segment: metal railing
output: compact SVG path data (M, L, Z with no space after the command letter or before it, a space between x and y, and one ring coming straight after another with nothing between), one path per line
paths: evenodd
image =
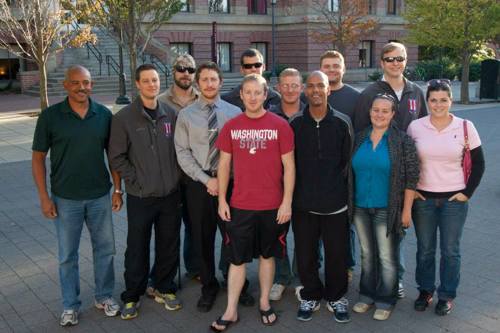
M142 64L149 63L155 66L159 72L161 72L165 77L165 84L166 88L168 88L168 84L171 74L171 70L169 66L163 62L160 58L153 54L148 54L144 52L137 56L141 60ZM148 58L149 58L149 62L148 62Z
M88 42L86 42L87 54L87 59L90 59L90 56L91 52L94 57L95 57L99 64L99 75L102 75L102 64L104 59L103 58L102 54L96 46ZM75 30L76 31L81 31L81 29L78 23L72 20L71 25Z
M120 66L116 60L110 55L106 55L106 62L107 66L108 76L111 76L111 72L110 69L114 69L112 70L118 75L120 75Z

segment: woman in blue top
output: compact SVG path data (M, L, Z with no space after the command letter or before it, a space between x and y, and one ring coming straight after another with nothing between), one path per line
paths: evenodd
M352 308L354 312L365 313L375 304L376 308L373 318L377 320L387 320L397 300L398 280L398 249L399 239L402 229L410 227L411 211L415 190L419 175L418 159L415 146L411 138L390 124L395 114L396 102L392 96L385 94L379 94L374 98L370 111L371 126L356 135L352 166L354 180L353 203L349 206L353 207L353 222L357 230L361 251L360 301Z

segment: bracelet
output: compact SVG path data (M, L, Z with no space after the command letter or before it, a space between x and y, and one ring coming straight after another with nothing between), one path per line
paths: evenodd
M114 190L114 194L118 194L123 195L124 193L122 190L116 189Z

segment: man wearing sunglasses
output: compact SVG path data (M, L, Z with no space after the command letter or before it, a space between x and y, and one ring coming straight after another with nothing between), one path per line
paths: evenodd
M168 105L178 114L180 110L194 103L199 98L199 91L193 85L196 67L195 59L190 54L184 54L177 57L173 64L172 69L174 84L164 92L157 97L159 101ZM181 182L182 214L182 218L184 225L183 257L187 273L185 274L190 278L198 278L200 273L200 268L197 258L198 254L194 253L191 234L191 225L188 213L185 192L187 176L183 175ZM150 280L150 286L147 291L148 295L152 295L154 291L154 282Z
M251 74L255 74L262 75L265 70L265 66L262 54L256 49L250 48L243 52L240 58L240 73L244 76ZM221 96L222 99L238 107L244 111L245 108L242 100L240 96L241 85L238 85L229 92ZM281 95L270 87L264 105L264 109L269 110L270 106L273 105L280 104Z
M353 124L356 132L360 131L369 126L370 122L369 110L373 100L377 94L384 93L391 95L397 100L397 111L394 120L399 129L405 131L412 120L423 117L427 115L427 109L423 91L414 83L404 77L404 72L407 61L407 54L405 46L401 43L391 42L383 46L381 54L380 65L383 71L383 77L378 81L370 85L361 93L354 111Z
M406 131L409 125L414 120L425 116L428 114L423 90L414 83L404 77L404 72L407 61L407 54L405 46L401 43L391 42L382 47L380 64L383 71L383 75L382 79L368 86L361 94L355 108L353 121L355 132L359 132L370 125L370 117L369 113L374 97L380 94L386 94L394 97L396 104L396 113L393 120L400 130ZM400 261L398 277L399 283L398 297L402 299L405 295L402 281L405 270L403 245L400 245ZM400 241L404 240L404 235Z

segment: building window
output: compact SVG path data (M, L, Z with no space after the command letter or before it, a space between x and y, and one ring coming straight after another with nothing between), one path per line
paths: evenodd
M231 43L221 42L223 43L217 43L217 63L220 69L224 72L231 72L232 67L231 64Z
M263 56L263 62L268 68L267 63L267 57L268 43L266 42L254 42L252 43L251 44L251 48L257 49Z
M359 45L359 67L362 68L369 68L373 67L373 49L374 41L364 40L366 41L362 41Z
M265 0L247 0L248 9L248 13L251 14L258 14L263 15L267 14L267 1Z
M388 0L387 3L387 14L390 15L396 15L397 9L397 0Z
M368 14L372 15L376 15L376 0L368 0Z
M208 0L209 9L209 13L229 13L230 9L229 2L231 0Z
M190 43L170 43L170 55L172 60L173 60L179 56L185 54L191 54L192 52L192 44Z
M340 1L342 0L327 0L328 8L329 11L333 12L337 12L339 11Z
M181 9L180 8L180 12L190 12L191 10L191 0L181 0L181 2L183 5Z

